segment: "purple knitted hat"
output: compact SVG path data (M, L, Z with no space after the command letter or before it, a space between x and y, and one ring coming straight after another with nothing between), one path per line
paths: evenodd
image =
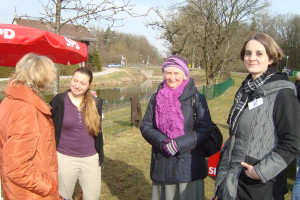
M171 55L171 57L170 55L162 65L161 68L162 68L162 72L164 72L164 69L170 67L176 67L180 69L185 73L186 77L189 77L189 71L187 62L183 57L176 55Z

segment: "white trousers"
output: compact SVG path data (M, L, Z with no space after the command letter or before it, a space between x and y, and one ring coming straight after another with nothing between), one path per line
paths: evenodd
M72 199L72 197L77 179L78 179L83 192L83 200L99 200L100 196L101 188L101 166L99 166L99 155L97 154L87 157L74 157L65 155L57 152L58 162L58 171L59 187L59 191L60 195L66 199Z

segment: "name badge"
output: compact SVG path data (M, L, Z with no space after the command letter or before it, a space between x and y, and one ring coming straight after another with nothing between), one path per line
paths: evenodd
M258 98L260 99L255 99L252 101L248 103L249 110L250 110L263 104L263 98Z

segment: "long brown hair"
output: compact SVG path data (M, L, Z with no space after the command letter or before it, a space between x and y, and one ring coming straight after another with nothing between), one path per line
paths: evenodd
M98 135L101 129L101 125L100 118L97 108L96 103L96 101L93 95L92 96L90 86L84 95L84 96L79 106L80 110L84 113L85 123L86 126L90 134L96 136ZM73 75L76 73L81 73L87 75L89 78L89 85L91 85L93 79L93 75L91 70L89 68L85 67L81 67L81 68L76 69Z

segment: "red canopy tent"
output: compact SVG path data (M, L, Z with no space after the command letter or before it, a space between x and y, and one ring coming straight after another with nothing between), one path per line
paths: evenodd
M47 31L24 26L12 24L0 24L0 66L10 66L14 67L19 60L26 54L32 52L40 55L44 55L50 58L54 63L67 64L76 64L87 60L87 48L86 44L75 41L63 36L52 33Z

